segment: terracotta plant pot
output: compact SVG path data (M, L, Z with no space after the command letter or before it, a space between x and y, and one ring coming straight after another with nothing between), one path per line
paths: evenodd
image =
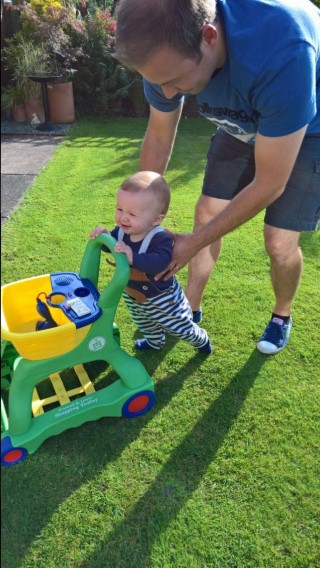
M47 87L50 118L53 123L60 124L70 124L75 122L75 112L73 90L73 85L71 81L67 83L48 83Z
M16 122L25 122L27 121L27 117L24 104L18 104L13 107L11 113L12 120Z
M25 102L25 110L28 122L31 123L35 116L39 119L41 123L45 123L45 118L43 104L41 100L37 99L27 99Z

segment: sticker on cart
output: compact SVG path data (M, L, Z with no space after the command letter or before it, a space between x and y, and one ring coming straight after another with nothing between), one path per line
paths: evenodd
M90 341L88 345L89 350L93 351L94 352L101 350L105 346L106 342L105 338L102 336L97 336Z
M68 301L67 303L76 315L78 317L82 317L86 315L91 314L91 310L90 309L83 301L78 298L77 299L73 299Z

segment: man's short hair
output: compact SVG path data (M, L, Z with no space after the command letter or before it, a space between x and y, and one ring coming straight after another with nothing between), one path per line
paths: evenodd
M216 0L120 0L117 5L116 12L117 26L115 48L115 57L125 65L130 67L134 67L142 64L161 47L169 47L184 56L193 59L201 59L200 47L202 36L202 28L205 23L213 23L216 15Z

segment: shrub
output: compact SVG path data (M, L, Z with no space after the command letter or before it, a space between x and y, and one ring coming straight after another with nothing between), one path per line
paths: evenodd
M85 19L85 33L80 39L80 46L86 56L79 61L77 74L74 81L74 90L77 109L83 114L100 115L106 115L113 112L112 107L113 101L128 97L130 87L133 82L131 75L113 56L114 50L114 36L116 23L108 10L97 9L93 16Z
M8 41L8 49L4 56L9 56L13 45L18 52L28 43L32 52L44 53L38 69L33 67L32 71L40 71L55 72L61 76L60 83L73 79L75 103L77 114L98 115L104 115L111 114L113 101L128 97L130 86L134 84L134 80L129 71L123 68L119 62L113 58L114 44L115 21L111 16L109 9L96 9L92 15L89 10L88 16L82 20L76 17L75 10L61 5L60 0L33 0L28 4L16 6L15 11L19 14L18 25L18 30L12 39ZM13 65L7 65L11 70L13 79L16 75L19 63L16 59Z
M35 12L39 15L46 13L50 8L62 8L63 4L58 0L31 0L30 5L31 8L35 10Z
M41 45L45 51L50 62L50 71L54 70L61 75L61 80L64 82L73 78L73 74L77 68L77 61L84 55L76 40L77 36L83 34L85 30L83 23L76 19L75 15L71 9L55 5L60 3L55 0L32 0L32 4L19 7L21 18L21 32L23 36L37 46ZM63 58L57 58L56 53L63 55Z
M42 45L36 45L24 38L21 32L17 32L11 39L7 40L7 44L3 51L3 60L6 68L10 71L12 83L4 88L2 92L7 105L9 105L9 99L12 98L12 106L29 98L36 98L41 99L41 92L40 85L28 79L27 76L36 72L40 72L47 71L50 64L48 55L45 49Z

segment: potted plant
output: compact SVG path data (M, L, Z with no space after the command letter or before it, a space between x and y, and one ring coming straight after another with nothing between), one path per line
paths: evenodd
M12 119L17 122L26 122L27 119L24 102L24 93L21 88L15 85L10 84L2 88L1 93L1 108L7 112Z
M72 9L64 6L57 1L53 2L41 0L20 7L23 33L32 35L34 41L45 46L46 51L51 64L51 68L59 78L48 82L47 86L50 117L51 121L58 124L69 124L75 121L75 108L73 90L73 80L77 61L83 54L80 44L80 37L84 30L84 24L76 18Z
M50 117L53 123L60 124L71 124L75 122L75 109L72 79L76 70L71 68L67 56L57 51L53 51L57 62L57 74L60 75L60 78L48 83L47 87L48 91L48 100L50 113Z
M27 77L35 73L47 71L50 66L49 58L45 48L41 45L35 45L32 41L26 40L21 32L19 32L7 41L7 45L3 50L3 56L6 67L11 72L12 83L5 88L3 94L6 95L7 103L9 105L9 97L12 96L12 108L17 104L23 102L27 118L29 122L36 116L40 122L44 122L44 114L41 90L40 85L32 81Z
M73 89L73 84L71 80L63 83L57 82L51 82L47 84L49 109L50 113L50 118L53 123L60 124L70 124L74 123L76 118Z

